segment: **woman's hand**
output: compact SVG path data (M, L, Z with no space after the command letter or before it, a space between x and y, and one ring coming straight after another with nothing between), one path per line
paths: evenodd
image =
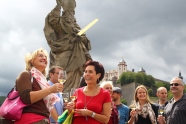
M82 116L90 116L92 112L90 110L84 109L75 109L75 111L73 112L80 114Z
M75 103L73 102L68 102L65 108L69 110L67 111L72 111L74 109L75 105Z
M135 119L136 114L137 116L137 111L139 110L136 109L132 109L130 113L130 120L129 118L128 124L133 124L133 123Z
M62 92L63 88L63 84L59 83L55 83L55 84L49 87L51 92L51 93Z
M130 113L130 116L134 118L136 116L137 112L135 109L132 109Z

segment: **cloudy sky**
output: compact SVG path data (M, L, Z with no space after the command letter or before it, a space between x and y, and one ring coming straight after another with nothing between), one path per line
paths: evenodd
M146 70L146 73L155 77L169 82L173 76L178 76L180 69L186 83L186 58L184 53L186 53L186 18L185 14L186 10L186 0L154 0L156 1L147 0L76 0L76 15L77 22L82 28L84 27L96 18L100 19L94 26L89 29L86 33L91 42L92 48L90 52L93 59L101 62L104 66L106 71L115 70L119 61L123 58L126 62L128 66L128 70L133 70L138 71L141 66ZM0 65L1 70L0 73L0 95L6 95L9 90L14 86L15 79L20 72L24 69L25 65L24 58L25 54L43 46L49 53L49 48L46 41L43 30L46 15L51 11L56 4L55 0L1 0L0 9L0 58L1 56Z

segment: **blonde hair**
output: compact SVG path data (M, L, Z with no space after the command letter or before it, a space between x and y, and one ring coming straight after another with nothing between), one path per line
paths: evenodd
M112 86L113 89L113 85L112 81L103 81L102 83L101 81L100 87L104 88L104 86L108 84Z
M139 85L135 90L134 97L134 101L137 102L140 100L137 98L137 91L141 88L145 90L146 94L146 102L151 103L152 103L150 100L147 89L146 88L144 85Z
M40 48L30 53L27 53L25 57L26 68L25 66L26 70L30 71L33 66L32 63L33 60L35 59L39 52L43 52L47 57L46 59L47 59L46 61L48 61L48 57L48 52L42 48ZM41 73L44 75L46 75L46 69Z

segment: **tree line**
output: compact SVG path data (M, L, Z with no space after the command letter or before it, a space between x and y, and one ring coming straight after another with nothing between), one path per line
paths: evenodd
M147 75L146 73L140 72L137 73L133 72L125 72L121 74L117 82L119 84L122 86L126 84L132 83L135 82L140 84L146 86L146 87L148 90L149 96L152 97L156 97L156 93L158 88L161 87L165 87L167 89L168 93L168 99L171 99L172 97L172 95L170 91L170 84L168 83L163 82L159 81L155 81L155 78L151 75ZM186 92L186 85L185 88L184 92Z

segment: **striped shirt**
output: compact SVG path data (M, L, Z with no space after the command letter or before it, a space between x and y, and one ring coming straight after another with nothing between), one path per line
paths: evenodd
M184 94L181 99L180 99L177 101L175 103L173 97L166 106L165 108L165 112L164 112L165 114L166 124L186 124L186 94Z

